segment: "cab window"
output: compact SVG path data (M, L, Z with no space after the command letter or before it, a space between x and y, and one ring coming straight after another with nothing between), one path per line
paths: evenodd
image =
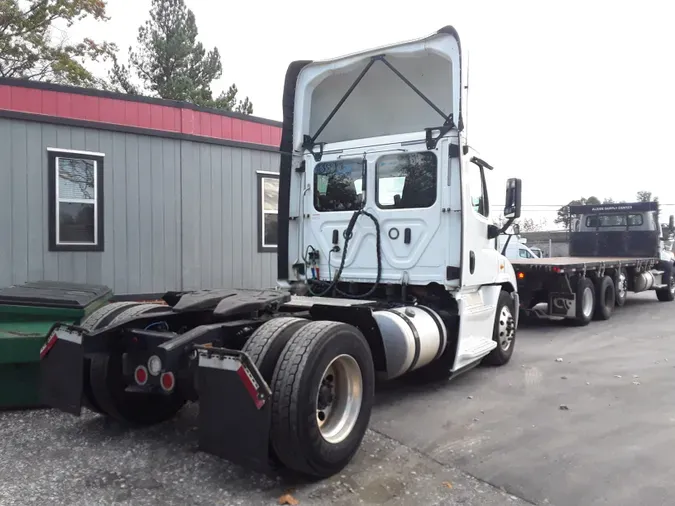
M345 211L354 211L360 208L364 199L362 184L366 166L365 161L360 159L339 160L319 163L314 167L314 208L320 212Z
M376 167L376 201L379 208L427 208L433 206L436 201L437 191L437 158L432 152L422 152L420 153L407 153L384 155L377 160Z
M521 248L520 250L519 248L519 256L522 258L534 258L532 254L527 250Z
M604 215L586 216L586 227L590 228L607 227L615 227L619 226L624 227L628 226L631 227L641 226L643 223L643 216L640 214L608 214Z
M489 206L487 192L484 181L483 169L473 162L469 161L466 166L465 174L468 180L471 204L474 210L479 214L486 217L489 217Z

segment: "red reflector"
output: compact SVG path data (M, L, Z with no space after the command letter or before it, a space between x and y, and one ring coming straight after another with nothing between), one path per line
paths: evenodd
M261 409L265 402L265 401L259 397L257 389L243 365L237 370L237 373L244 385L249 394L252 398L255 404L257 409Z
M148 373L145 367L143 366L138 366L135 371L135 377L136 383L140 385L144 385L147 381L148 379Z
M175 383L175 379L174 374L170 372L166 372L161 375L160 380L162 388L166 391L170 391L174 389Z
M40 351L40 358L43 359L56 343L56 342L58 338L56 334L57 333L55 333L51 335L47 341L43 346Z
M556 273L562 272L561 271L561 269L559 267L555 266L553 268L552 266L552 271Z

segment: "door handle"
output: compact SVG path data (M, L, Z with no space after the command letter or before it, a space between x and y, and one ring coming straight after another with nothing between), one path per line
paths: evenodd
M475 270L475 253L472 251L470 251L470 257L469 262L470 274L473 274Z
M411 240L411 229L409 228L405 228L404 233L404 243L406 244L410 244Z

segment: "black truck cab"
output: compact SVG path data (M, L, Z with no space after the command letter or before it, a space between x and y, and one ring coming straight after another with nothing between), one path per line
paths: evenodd
M576 216L571 222L569 254L574 257L659 257L661 232L658 220L658 202L639 202L633 203L570 206L569 213Z

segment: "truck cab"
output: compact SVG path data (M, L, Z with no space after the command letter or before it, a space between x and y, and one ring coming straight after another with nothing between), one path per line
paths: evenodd
M321 62L295 62L287 75L282 148L285 153L280 169L280 235L278 262L279 284L298 295L358 299L374 299L396 304L421 304L443 313L451 345L450 369L456 371L475 363L498 347L493 338L495 315L505 303L517 308L517 284L511 263L494 248L493 241L501 231L490 221L490 199L485 182L494 168L467 145L464 123L466 102L461 47L455 29L447 27L428 37ZM520 179L507 181L505 216L514 219L520 214Z
M638 202L630 203L576 206L570 206L570 212L576 215L573 229L570 235L570 255L578 257L597 257L601 256L624 257L660 257L664 248L662 231L658 219L658 202Z

